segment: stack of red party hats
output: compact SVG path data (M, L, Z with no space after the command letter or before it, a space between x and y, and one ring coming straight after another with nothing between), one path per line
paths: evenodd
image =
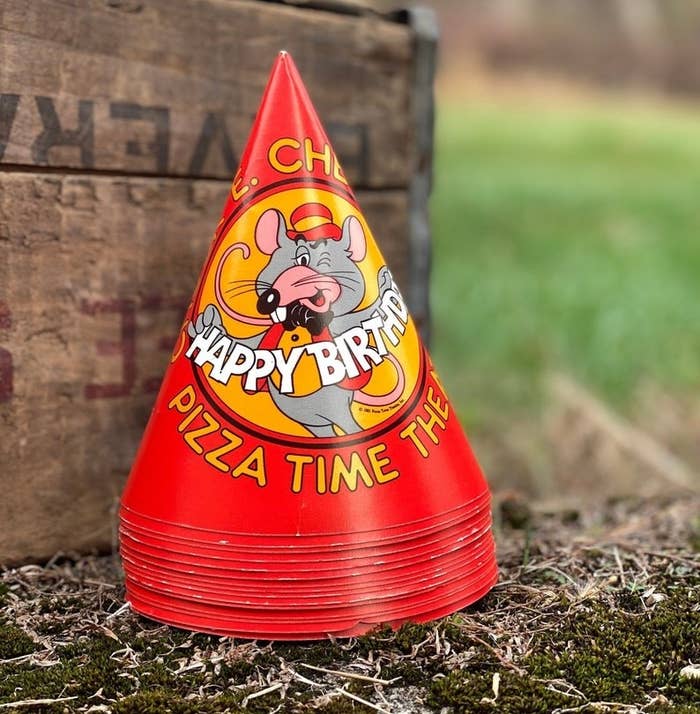
M290 56L281 52L274 67L249 140L122 499L120 537L128 598L135 610L154 619L200 631L255 638L300 639L361 634L379 624L429 620L455 611L481 598L497 580L488 489L399 292L362 215Z

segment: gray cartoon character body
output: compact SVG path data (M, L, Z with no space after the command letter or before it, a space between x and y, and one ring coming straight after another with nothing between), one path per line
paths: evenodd
M254 290L258 296L257 307L260 317L246 316L232 309L224 297L221 276L223 263L233 250L239 249L248 257L248 247L240 243L234 244L222 255L215 278L218 302L227 314L244 323L268 326L261 334L248 338L228 337L253 349L278 347L268 342L275 335L304 326L313 337L326 336L335 337L351 328L358 327L375 314L385 293L394 284L386 265L378 273L378 298L363 310L356 310L364 298L365 282L357 264L365 257L367 245L362 225L354 215L346 218L341 228L332 223L330 210L320 204L304 204L291 214L292 227L310 216L321 217L322 223L304 231L288 230L282 213L270 208L261 215L255 230L256 246L271 259L255 279L234 281L227 291L239 294ZM397 386L381 398L372 397L341 383L322 386L316 391L302 397L281 393L271 378L266 380L266 388L278 409L317 437L336 436L335 425L348 435L362 430L350 411L353 401L382 405L393 403L403 391L404 375L397 360L388 355L398 371ZM215 305L209 304L187 328L191 338L213 326L226 335L221 313Z

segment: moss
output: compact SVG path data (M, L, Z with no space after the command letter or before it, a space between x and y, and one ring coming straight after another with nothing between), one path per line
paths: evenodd
M26 668L19 666L12 666L6 665L0 668L0 702L6 702L26 698L53 698L59 696L69 680L69 675L62 665L45 668ZM91 694L98 690L97 686Z
M133 687L132 680L118 676L123 671L118 663L111 657L115 650L122 648L122 644L110 638L103 636L95 636L91 639L80 640L75 644L65 648L60 653L66 675L67 691L68 695L82 697L89 697L102 686L105 697L114 698L119 694L129 693Z
M36 612L39 614L44 614L56 612L60 613L75 607L79 607L83 604L81 598L74 596L66 596L62 597L54 596L42 598L36 606Z
M213 667L211 675L213 682L218 682L223 685L230 683L237 685L245 684L249 678L259 672L263 674L273 668L280 669L282 655L274 650L263 650L250 659L242 656L238 659L230 659L226 662L218 663L218 674L214 674ZM300 647L301 653L298 658L303 658L303 648ZM289 654L296 654L295 651L290 650ZM293 661L290 656L289 661Z
M231 680L237 685L244 684L248 679L256 670L255 664L251 661L241 659L230 663L220 663L219 676L214 679L224 682Z
M375 652L379 650L385 650L388 644L392 642L394 637L394 631L388 626L382 626L374 629L368 633L357 638L355 654L364 657L368 656L370 652Z
M476 655L467 670L448 673L430 684L429 704L436 708L451 707L457 712L503 712L548 712L557 707L572 706L572 699L548 690L545 683L536 680L564 679L575 686L591 701L605 700L633 704L662 693L668 702L649 710L658 714L696 714L699 695L697 682L679 679L679 671L687 662L700 660L700 616L698 594L692 588L687 590L670 590L666 599L650 611L641 603L640 594L632 589L618 593L612 607L597 602L587 610L568 617L566 605L562 604L561 626L533 641L532 652L522 663L529 673L522 677L504 670L482 648L476 647ZM445 636L458 648L465 649L469 644L469 638L454 620L445 626ZM499 695L495 702L492 687L493 672L499 672L501 677ZM417 683L417 673L408 669L407 677ZM395 666L391 673L401 671Z
M0 624L0 659L10 659L29 654L35 651L36 647L35 643L19 628L10 624Z
M388 680L399 679L392 685L387 685L400 687L411 686L423 686L430 678L430 673L423 668L407 661L400 661L395 664L387 666L382 669L381 676Z
M207 700L197 699L186 699L179 695L163 689L157 689L149 691L141 692L125 698L113 705L112 710L113 714L210 714L216 712L229 712L234 713L246 711L241 708L238 699L225 694L221 696Z
M0 607L4 606L8 600L9 590L8 586L4 583L0 583Z
M122 665L111 657L114 651L123 647L121 643L105 636L83 637L75 643L59 650L60 664L45 668L30 668L19 666L7 666L0 669L0 700L11 701L19 693L26 698L52 698L60 695L77 697L79 702L85 702L101 687L105 697L117 698L132 694L136 685L131 678L120 676L124 671ZM185 677L176 677L165 662L152 661L143 664L139 676L143 683L155 690L166 689L174 693L195 690L205 681L202 673L190 673Z
M524 661L533 676L547 679L564 678L592 700L607 700L633 704L656 692L661 692L674 704L691 704L698 701L698 689L693 682L679 679L680 669L689 661L697 661L700 657L700 615L697 592L679 590L672 593L651 611L644 611L637 597L632 601L628 593L619 595L616 607L607 607L598 602L585 613L579 613L565 621L549 639L535 644L535 653ZM633 605L634 611L625 610L623 606Z
M65 626L61 619L59 618L55 620L47 618L47 619L37 625L36 630L38 634L48 636L60 636L65 630Z
M344 684L344 689L350 693L365 699L371 699L375 691L375 688L373 684L360 680L349 680Z
M335 643L327 642L316 642L303 645L282 643L274 646L273 652L270 656L275 658L275 664L279 664L279 657L291 662L301 661L308 664L324 667L328 667L339 662L351 660L355 655L343 649ZM272 664L263 662L260 654L255 660L256 664L266 665Z
M394 642L396 647L404 654L410 654L414 646L424 641L435 626L406 623L396 632Z
M229 712L233 714L267 714L271 711L275 711L279 714L295 714L308 710L305 706L306 701L296 693L281 700L278 692L250 700L243 709L242 702L246 693L227 693L207 699L186 699L181 695L161 687L147 691L141 691L122 699L111 707L113 714L212 714L220 712ZM338 697L319 707L314 707L313 711L323 714L362 714L373 710L346 698Z
M469 614L482 613L487 613L493 610L497 604L497 600L492 591L485 596L462 611Z
M129 696L114 704L112 710L114 714L193 714L203 709L197 709L201 702L190 702L179 696L163 690L150 690Z
M62 694L66 696L89 697L102 687L105 696L111 697L130 692L133 687L131 680L119 677L119 665L109 657L120 644L111 639L104 637L97 637L65 648L60 651L61 664L45 668L7 667L0 669L0 698L12 699L17 691L27 698L47 698L56 697Z
M494 699L494 693L492 687L493 673L485 673L475 674L469 671L463 670L450 673L445 677L434 681L431 686L428 704L434 708L450 707L458 714L464 713L475 714L521 714L525 712L532 714L547 714L554 709L571 703L571 699L547 689L545 685L509 672L501 675L498 699Z
M172 669L164 662L157 661L144 664L139 674L142 683L154 689L162 688L174 692L182 692L195 691L200 685L204 684L204 675L200 672L195 673L190 672L184 677L177 676L173 673L177 669Z
M545 712L580 702L548 690L543 680L564 678L591 699L637 703L662 693L668 702L649 709L654 714L690 714L698 697L697 683L679 679L678 672L689 661L700 660L700 618L697 595L690 589L668 589L668 599L647 610L636 587L618 592L609 606L600 602L569 616L569 603L561 601L559 626L538 636L532 643L532 654L520 663L529 673L522 677L504 670L490 650L474 640L459 614L438 624L455 653L472 652L466 670L452 671L448 660L431 656L421 658L420 666L410 658L411 650L431 633L432 625L405 625L396 632L384 627L358 639L353 648L328 642L277 644L258 652L253 659L219 663L218 674L210 664L206 671L175 675L180 659L195 646L210 651L219 645L219 639L171 630L155 636L137 637L133 631L119 632L121 639L144 654L138 673L141 689L128 677L119 676L125 669L111 655L124 644L94 632L59 650L61 664L48 668L34 668L19 664L0 667L0 701L24 698L76 696L75 706L84 705L101 686L106 697L121 699L114 709L117 714L136 712L239 712L247 691L227 690L223 695L206 699L184 698L204 685L243 684L258 671L265 672L280 667L281 659L335 668L379 650L394 654L393 663L383 668L381 677L402 677L395 685L427 688L431 707L452 707L455 712ZM296 684L283 701L277 693L250 700L245 711L255 714L273 710L293 714L308 710L310 700L319 693ZM36 646L18 627L0 626L0 649L3 659L32 652ZM339 696L317 709L323 714L341 714L366 710L361 704ZM349 686L358 696L371 697L372 686L353 681ZM492 680L495 671L501 675L499 695L494 703Z

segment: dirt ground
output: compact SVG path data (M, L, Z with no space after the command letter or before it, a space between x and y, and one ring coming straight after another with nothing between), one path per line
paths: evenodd
M693 497L609 501L601 506L555 512L534 511L517 497L500 498L495 509L501 580L492 593L474 607L429 625L409 625L396 632L384 629L360 638L343 641L274 644L198 635L160 625L131 613L125 603L118 555L74 559L61 555L43 567L32 564L0 573L0 711L93 712L343 712L560 712L700 712L700 499Z

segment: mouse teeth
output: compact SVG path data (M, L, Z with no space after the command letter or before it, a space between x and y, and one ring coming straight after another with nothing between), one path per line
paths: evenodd
M281 306L274 311L271 316L274 322L284 322L286 318L287 314L287 306Z

